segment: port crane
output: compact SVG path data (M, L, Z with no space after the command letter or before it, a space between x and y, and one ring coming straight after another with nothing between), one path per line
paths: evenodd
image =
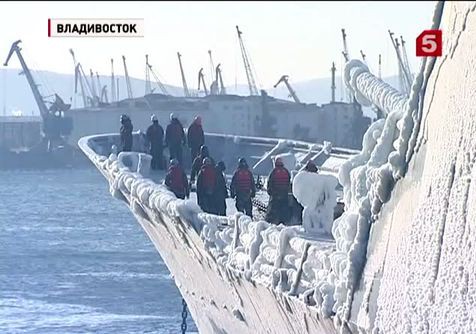
M289 83L288 78L289 80L289 76L287 75L283 75L274 86L275 89L282 81L285 84L289 92L289 97L292 97L295 102L297 103L301 103L294 90Z
M223 82L221 67L221 64L219 63L216 68L216 82L219 82L220 86L219 94L222 95L226 95L226 89Z
M347 39L347 35L344 28L341 29L341 30L343 42L343 49L342 53L344 58L346 62L348 62L350 57L348 50Z
M98 94L96 88L95 80L94 78L94 74L91 68L90 71L90 76L92 92L93 100L96 102L95 105L98 104L99 100Z
M341 29L343 44L343 49L342 54L344 58L345 62L348 62L350 58L350 55L348 49L347 39L347 35L344 28ZM349 89L345 86L345 92L347 96L348 101L351 102L355 102L355 99ZM342 80L344 80L343 76L342 75Z
M406 43L403 38L404 37L400 36L401 43L401 47L403 60L404 66L410 80L410 86L413 81L414 77L411 69L407 54L405 45Z
M117 100L116 93L115 80L114 75L114 71L113 58L111 58L111 102L115 102Z
M187 85L185 76L182 63L181 58L182 55L178 52L177 53L178 59L181 75L184 92L184 96L187 97L191 97L191 95L190 93Z
M126 63L126 59L124 55L122 56L123 62L124 70L126 82L128 98L131 99L133 98L133 96L131 84L128 72Z
M83 101L83 106L86 107L90 106L94 106L95 101L93 97L92 89L90 85L80 62L77 62L75 56L74 51L70 48L70 52L72 56L75 67L75 94L77 94L78 81L81 89L81 94Z
M150 76L149 67L148 56L146 53L145 57L146 61L145 65L145 95L154 93L153 92L153 90L151 87Z
M152 68L152 66L148 61L148 57L146 57L146 81L148 76L149 78L149 86L150 84L150 73L153 76L156 83L158 87L164 95L170 95L167 90L166 88ZM150 93L154 93L152 92L156 89L154 88L150 88ZM146 90L147 92L147 88L146 86Z
M363 50L360 50L360 52L362 59L365 64L367 64L366 60L366 56L363 52Z
M202 67L199 71L198 76L198 91L200 91L201 84L202 84L205 94L205 96L207 96L209 95L208 92L204 77L203 70L203 68Z
M100 100L99 102L104 104L108 104L108 98L107 85L102 86L98 72L96 72L96 74L98 85L98 91L100 87L100 97L99 95Z
M242 32L240 31L238 26L236 26L237 33L241 51L244 65L245 71L247 77L248 85L250 93L251 96L255 95L259 95L252 69L250 63L248 53L243 42L242 36Z
M96 74L98 85L98 92L100 88L100 102L103 103L109 103L108 100L107 89L107 85L102 86L98 72L96 72Z
M213 78L214 74L215 68L212 56L212 51L210 50L208 50L210 66L210 74L211 76L209 77Z
M30 87L42 118L43 124L43 137L47 144L47 150L50 151L55 147L64 146L66 143L64 136L70 135L72 128L72 119L69 117L64 117L63 112L69 110L71 106L70 104L65 104L61 98L55 93L55 102L52 102L50 108L47 107L45 101L39 91L38 86L35 82L33 77L22 55L20 46L21 40L17 40L12 45L8 55L3 66L7 66L14 52L16 54L20 62L23 71L19 74L24 74Z
M412 79L410 79L410 75L407 71L407 67L406 69L402 57L400 48L400 44L397 38L394 38L394 33L389 30L388 31L389 35L396 53L399 67L399 79L401 83L401 89L402 89L404 93L409 94L409 91L412 83Z

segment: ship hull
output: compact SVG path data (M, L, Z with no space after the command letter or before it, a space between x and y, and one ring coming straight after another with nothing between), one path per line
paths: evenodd
M83 138L79 143L80 147L111 185L111 191L116 198L122 199L129 208L156 248L173 276L176 284L186 302L200 333L337 333L332 318L324 318L317 308L304 301L301 297L277 290L272 286L246 276L244 271L228 266L223 266L206 246L202 237L189 220L152 207L147 200L141 201L127 190L117 187L118 174L106 166L109 161L106 157L111 144L116 144L117 135L103 135ZM238 141L232 138L219 137L207 137L212 147L221 142L222 150L232 153L231 149L226 147L226 141L230 141L229 145L248 147L250 153L260 146L263 153L263 139L254 138L254 146L249 138L242 138ZM150 175L150 178L158 180L157 175ZM296 142L295 146L304 145Z

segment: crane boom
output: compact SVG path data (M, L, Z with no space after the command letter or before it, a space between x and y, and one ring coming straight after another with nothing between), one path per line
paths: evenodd
M224 85L222 75L221 68L221 64L218 64L216 68L216 82L218 82L220 83L220 87L219 94L222 95L226 95L226 89Z
M87 101L84 88L84 84L82 80L81 73L79 68L79 64L76 61L75 55L73 50L69 49L70 52L72 56L75 69L75 84L74 93L77 94L78 92L78 82L79 82L81 90L81 95L83 102L83 107L87 107Z
M149 64L148 60L148 56L146 53L145 57L146 61L145 72L145 95L150 94L154 91L152 89L151 86L150 79Z
M289 96L293 98L293 100L297 103L301 103L294 90L289 83L288 78L290 77L287 75L283 75L279 80L274 86L275 89L282 81L285 84L288 90L290 95Z
M366 56L361 49L360 52L363 62L366 63Z
M398 40L397 38L393 38L394 33L389 30L388 31L397 56L399 67L399 68L402 73L401 78L402 76L402 82L404 86L408 86L409 87L411 86L411 82L405 69L401 54L400 53L399 45ZM407 93L409 91L405 90L406 94Z
M405 69L410 80L410 86L413 81L413 75L408 58L405 45L406 43L403 38L404 37L400 36L401 42L401 48Z
M132 89L130 79L128 73L126 62L126 59L124 55L122 56L123 62L125 75L127 90L128 98L131 99L133 98Z
M239 41L241 51L246 74L247 78L250 95L259 95L254 76L250 64L248 55L241 36L242 32L240 31L238 26L236 26L237 33Z
M90 69L91 86L92 88L93 98L97 98L98 96L98 94L96 88L95 80L94 79L94 75L92 69Z
M341 29L342 34L343 44L343 49L342 53L346 62L349 61L350 56L348 50L347 41L346 36L347 38L347 35L344 28Z
M210 78L213 78L214 74L215 67L214 64L212 56L212 51L210 50L208 50L210 66L210 74L211 74Z
M343 50L342 52L345 62L348 62L350 58L347 41L347 35L344 28L341 29L343 44ZM351 92L345 85L345 91L347 95L347 98L349 102L355 102L355 97L353 97ZM343 77L342 75L342 79L344 79Z
M187 85L185 76L181 59L181 55L178 51L177 53L179 64L182 80L182 81L184 92L185 97L190 97L191 95L190 93Z
M205 96L208 96L208 92L206 84L204 78L203 69L202 67L199 71L198 76L198 91L200 91L200 87L201 83L202 83L204 91L205 91Z
M22 67L23 72L26 77L33 94L41 115L44 121L46 119L49 113L44 101L41 95L30 71L21 53L21 49L18 44L21 43L21 40L16 40L12 45L6 60L3 66L8 66L8 63L13 54L16 53Z
M166 88L160 80L154 71L153 72L152 65L149 64L149 69L153 76L159 88L162 92L162 93L166 95L171 95L168 92Z

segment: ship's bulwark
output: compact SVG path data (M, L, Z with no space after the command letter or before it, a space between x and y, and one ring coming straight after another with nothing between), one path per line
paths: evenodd
M298 297L292 296L245 277L244 272L228 266L224 267L218 263L216 258L207 248L197 231L197 226L170 211L159 211L146 200L137 201L139 189L130 191L118 187L117 180L121 176L110 167L110 161L96 152L107 153L108 148L117 141L117 136L98 136L90 138L83 138L80 142L81 148L111 184L111 191L115 197L124 200L152 241L174 277L177 286L180 290L201 333L335 333L334 324L330 318L324 319L318 312L317 308L310 306ZM160 290L156 294L160 299Z

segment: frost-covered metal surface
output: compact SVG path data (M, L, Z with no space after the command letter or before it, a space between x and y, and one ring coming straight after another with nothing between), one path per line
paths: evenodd
M124 156L113 154L108 157L96 152L106 152L105 146L115 143L117 135L105 135L81 138L79 146L109 181L111 194L115 197L126 201L134 214L156 245L171 271L176 277L177 285L184 294L198 327L205 333L225 331L229 333L263 332L282 333L284 327L288 333L331 333L335 331L328 309L333 305L333 298L321 291L330 291L331 254L334 250L334 242L327 237L309 236L298 226L289 227L272 225L264 221L254 221L243 215L220 217L204 213L193 201L179 200L163 186L146 178L136 170L144 169L140 162L149 160L147 155L140 153L128 153ZM194 290L201 290L200 294L187 294L192 285ZM127 168L122 161L127 157L133 164ZM234 287L235 294L230 295L230 286ZM200 284L195 283L191 277L200 280ZM205 307L203 299L211 300ZM190 268L186 264L191 261L195 262ZM228 304L224 311L221 304ZM181 230L176 236L175 230ZM268 314L274 310L277 314Z
M356 226L367 234L367 238L356 238L351 247L362 241L363 256L353 266L362 265L360 280L354 281L352 301L348 310L349 319L368 331L379 333L476 333L476 253L475 249L476 191L474 184L476 180L476 75L474 71L476 55L476 4L472 2L452 2L436 5L433 27L443 29L443 57L436 59L425 59L413 84L412 92L406 104L399 103L397 97L388 98L390 112L384 124L376 125L367 134L376 139L374 148L352 159L340 170L347 203L354 204ZM363 95L374 103L379 100L370 88L369 74L354 68L354 83L364 90ZM343 219L344 230L354 226L350 216ZM378 151L378 144L387 141ZM369 144L375 143L372 139L367 138ZM377 152L385 153L378 158Z

